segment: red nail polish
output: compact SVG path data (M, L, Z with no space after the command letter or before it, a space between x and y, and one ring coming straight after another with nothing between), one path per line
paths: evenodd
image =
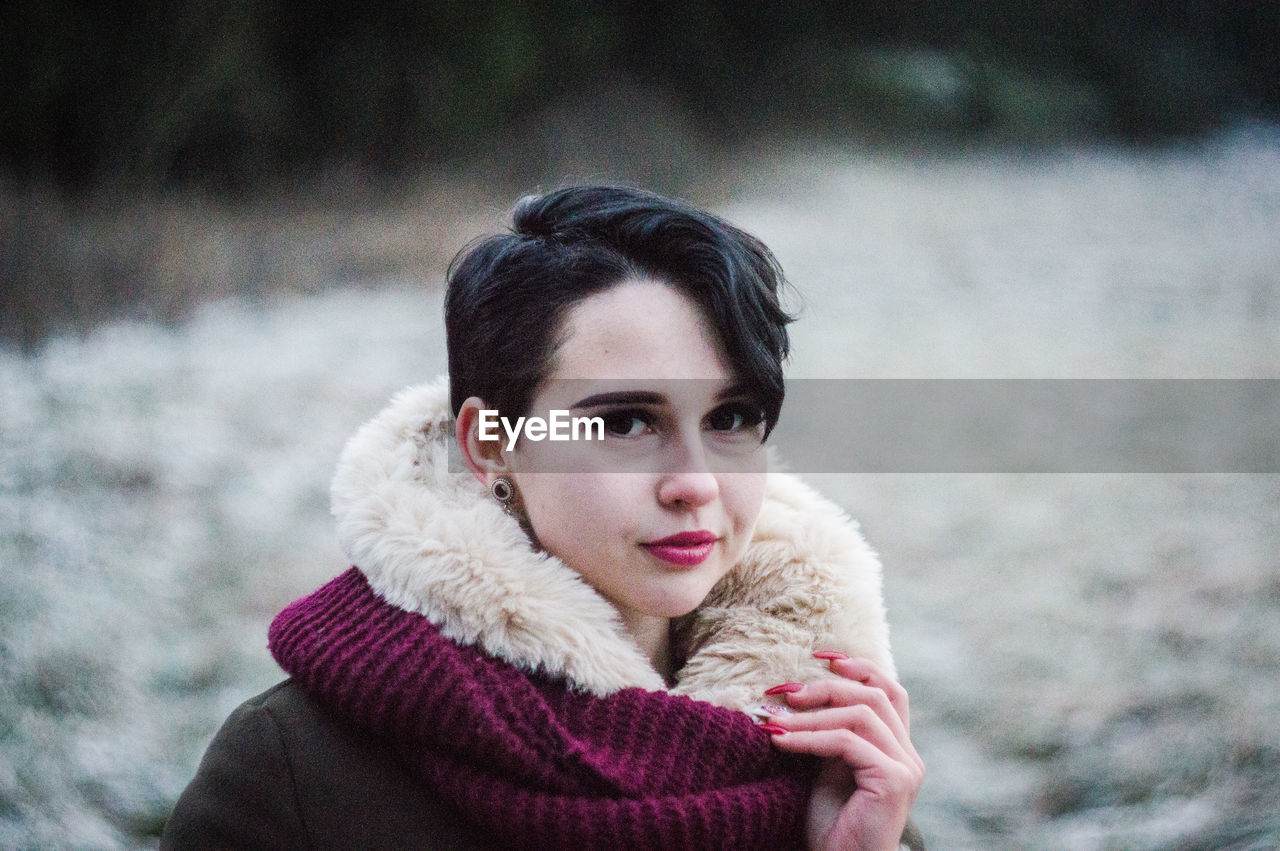
M779 685L766 690L763 694L767 695L792 694L801 690L805 687L803 683L790 682Z
M828 651L817 651L812 654L814 658L830 661L839 660L845 660L850 659L848 655L839 651Z
M767 723L759 725L759 729L763 730L771 735L778 735L787 733L788 731L784 728L778 725L770 723Z

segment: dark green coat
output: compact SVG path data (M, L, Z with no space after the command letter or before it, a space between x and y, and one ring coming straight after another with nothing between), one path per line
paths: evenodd
M498 847L485 841L477 830L446 807L409 774L387 742L350 728L328 715L293 680L287 680L239 706L219 730L203 758L196 775L176 804L161 841L161 849L440 849L444 851L470 851ZM925 847L913 824L909 824L902 841L912 849Z
M410 775L388 743L343 724L328 715L290 679L237 707L220 729L204 757L196 775L175 806L162 839L161 848L378 849L384 848L477 849L494 847L477 838L477 831L449 810Z

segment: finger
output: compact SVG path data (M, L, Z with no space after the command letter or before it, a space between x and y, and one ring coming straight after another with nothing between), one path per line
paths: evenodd
M912 796L923 780L923 764L895 759L867 740L846 729L837 730L799 731L773 735L773 743L779 750L816 756L840 759L853 769L858 788L876 794L910 791Z
M870 743L893 759L914 764L918 759L908 738L903 735L900 722L896 715L890 711L888 720L866 704L850 705L785 715L770 718L768 722L773 730L783 730L788 733L839 730L849 731Z
M880 689L888 696L890 703L901 719L905 728L910 731L910 715L908 694L901 684L880 667L868 659L856 657L852 658L837 651L820 651L814 655L827 661L832 672L844 678Z
M804 688L792 690L784 696L789 708L799 711L809 711L823 708L864 704L869 706L889 724L903 740L909 738L909 726L899 707L894 705L891 697L882 689L875 686L843 679L828 678L805 684Z

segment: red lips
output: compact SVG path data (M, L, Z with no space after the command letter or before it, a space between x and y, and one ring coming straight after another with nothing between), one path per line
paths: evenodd
M641 544L649 553L662 560L678 566L694 566L705 560L711 553L718 538L715 534L705 530L699 530L678 533L659 540Z
M713 542L717 539L717 535L705 530L697 530L695 531L681 532L659 540L648 542L644 546L671 546L688 547Z

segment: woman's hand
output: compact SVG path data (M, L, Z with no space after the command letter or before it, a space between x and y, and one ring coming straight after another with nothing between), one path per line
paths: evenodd
M838 679L826 679L807 684L788 683L770 690L769 694L784 697L791 712L773 714L763 727L773 735L775 745L782 750L825 758L810 799L807 826L807 840L811 849L896 849L926 770L911 741L907 691L868 660L853 659L832 650L814 655L827 660Z

